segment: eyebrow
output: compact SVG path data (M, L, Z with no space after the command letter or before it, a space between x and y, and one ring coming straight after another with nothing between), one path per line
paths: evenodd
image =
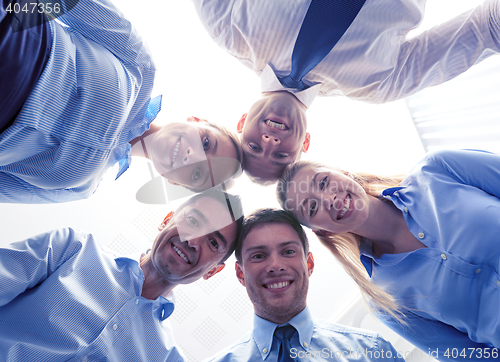
M244 255L248 255L247 254L257 250L266 250L270 248L266 245L257 245L259 246L248 247L250 248L246 249ZM286 246L290 244L296 244L300 246L303 245L297 241L293 240L289 240L291 241L286 241L278 244L279 247L281 248Z
M262 159L255 154L251 152L255 152L251 150L250 150L250 153L247 154L246 157L250 157L257 160L258 160ZM280 166L287 165L290 163L288 162L284 162L272 161L271 164L274 165Z
M301 208L301 212L303 217L306 218L306 215L304 215L304 205L306 201L309 201L309 198L305 198L301 203L299 206ZM311 189L313 189L316 182L316 178L319 173L316 173L313 177L313 178L311 182ZM311 216L308 213L307 212L307 217Z

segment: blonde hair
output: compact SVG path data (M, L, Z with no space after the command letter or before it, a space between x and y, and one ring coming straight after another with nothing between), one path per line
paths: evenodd
M379 312L386 313L404 325L402 308L391 294L370 282L368 274L360 259L360 245L362 237L353 233L334 233L322 230L314 233L325 247L329 249L336 258L341 264L347 273L356 283L360 289L367 304ZM367 173L343 173L350 177L362 187L369 196L377 197L385 188L398 186L405 176L401 175L389 177L372 175ZM289 186L296 175L300 170L307 166L314 168L328 168L342 172L338 169L325 166L319 163L308 161L301 161L290 165L285 169L277 184L277 198L282 208L285 208Z

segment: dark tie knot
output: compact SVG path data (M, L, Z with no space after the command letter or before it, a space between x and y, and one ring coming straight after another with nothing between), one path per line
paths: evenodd
M296 330L293 326L289 325L287 325L282 327L276 328L274 335L280 340L281 340L285 339L290 340L294 334L295 334Z

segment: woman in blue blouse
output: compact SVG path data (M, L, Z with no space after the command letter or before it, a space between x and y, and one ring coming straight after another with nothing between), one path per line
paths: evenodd
M151 98L156 69L148 49L131 24L109 0L63 0L53 3L5 0L0 5L0 202L38 203L71 201L88 197L93 193L106 170L116 163L120 165L118 177L128 168L132 154L150 158L158 172L174 183L183 185L197 191L209 188L235 174L240 164L236 161L224 168L209 159L214 157L241 161L239 139L223 128L205 123L177 123L159 127L152 123L161 108L161 97ZM56 16L58 21L54 21L50 16Z
M305 225L313 229L325 246L329 248L360 287L382 321L402 336L426 352L438 351L441 359L473 360L487 357L500 360L500 337L500 249L498 245L500 224L500 156L480 151L462 151L431 152L404 178L388 178L349 173L308 162L298 162L287 170L278 183L278 199L284 209L290 211Z

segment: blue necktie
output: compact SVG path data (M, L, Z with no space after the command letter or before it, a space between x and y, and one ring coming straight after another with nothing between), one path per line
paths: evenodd
M282 327L276 328L274 335L280 342L279 347L278 362L294 362L296 360L291 357L290 352L291 347L290 340L296 331L294 327L290 325L287 325Z
M292 54L292 67L291 72L288 76L279 79L282 85L287 88L305 89L309 87L303 84L302 78L318 64L331 50L340 39L356 17L366 0L312 0L305 17L298 35Z

